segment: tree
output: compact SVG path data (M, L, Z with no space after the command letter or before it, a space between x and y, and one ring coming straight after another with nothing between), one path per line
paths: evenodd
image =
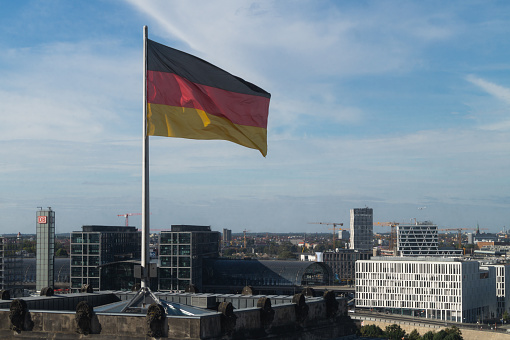
M435 333L433 331L429 331L427 332L423 335L421 339L424 340L433 340L434 338Z
M60 257L67 257L68 255L68 254L65 248L60 248L56 251L55 256Z
M384 333L382 329L378 326L374 325L367 325L362 327L361 326L360 332L361 330L361 335L364 337L381 337Z
M444 340L445 338L448 334L444 329L443 329L438 332L434 334L433 340Z
M443 339L448 340L463 340L463 338L460 329L455 326L448 328L445 329L445 331L447 334L447 336Z
M398 325L397 324L393 324L388 326L387 326L384 333L386 337L391 340L398 340L402 339L405 335L406 332Z
M408 338L408 340L421 340L421 337L419 333L415 328L409 335Z
M508 321L510 318L510 316L508 312L506 311L505 310L502 316L502 317L505 322L509 322Z
M283 259L293 259L297 258L295 256L291 251L288 250L284 250L278 253L278 258Z

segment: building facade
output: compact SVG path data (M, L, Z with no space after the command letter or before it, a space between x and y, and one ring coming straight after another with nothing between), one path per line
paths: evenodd
M401 256L462 256L463 253L461 249L456 250L452 249L439 249L438 227L431 222L427 221L406 225L402 224L396 226L397 240L397 253Z
M128 264L133 260L140 260L141 254L141 233L134 227L114 226L87 225L82 227L82 231L75 231L71 233L71 242L70 285L73 292L79 291L83 285L88 284L95 290L100 290L111 289L111 283L117 280L123 282L132 277L134 285L134 276L132 272L125 275L127 277L122 277L108 265L117 262L127 264L121 268L133 268ZM119 287L125 289L129 287Z
M334 252L325 252L322 254L323 262L330 266L335 280L342 284L353 284L355 280L356 267L355 265L357 260L367 260L371 258L373 252L370 250L340 249Z
M22 283L23 275L23 259L21 255L21 245L16 237L0 237L0 289L6 289L13 288L20 285Z
M497 318L502 318L504 311L510 312L508 309L510 306L510 265L506 264L498 264L496 265L489 265L494 267L496 271L496 285L497 307Z
M396 225L397 235L397 252L402 256L426 256L437 253L438 247L438 227L429 222L417 222L416 224L404 225Z
M229 246L232 240L232 230L224 228L223 231L222 239L223 247L225 247Z
M210 226L180 225L172 225L170 231L162 231L160 235L159 248L159 290L164 291L182 291L192 284L200 291L202 287L203 258L215 258L219 256L220 246L220 233L215 231L211 231Z
M55 212L49 207L45 210L42 209L36 212L36 238L37 242L36 253L36 290L39 291L45 287L53 287L54 283L54 259L55 249L54 251L55 243Z
M373 208L356 208L350 210L350 249L365 250L372 250L373 246Z
M242 292L244 287L249 286L254 290L255 294L271 294L277 295L292 294L302 291L303 287L314 286L320 286L331 285L333 281L333 277L331 269L328 265L322 262L289 261L277 260L265 260L245 259L210 258L205 259L203 287L209 293L238 294Z
M356 307L367 308L385 312L459 322L482 322L494 316L497 311L496 286L496 270L491 267L481 267L478 261L463 261L457 258L417 257L375 257L367 261L361 260L356 262Z

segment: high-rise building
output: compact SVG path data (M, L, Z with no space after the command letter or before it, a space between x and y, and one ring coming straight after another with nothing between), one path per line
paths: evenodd
M15 237L0 237L0 289L6 289L13 288L22 283L23 270L23 260L21 254L21 245Z
M219 256L220 242L220 233L216 231L211 231L210 226L180 225L171 225L171 231L162 231L160 235L159 250L159 290L163 291L174 290L184 290L192 284L200 291L202 287L203 258L215 258Z
M49 207L45 210L41 209L36 212L36 240L37 244L36 249L36 290L39 291L43 288L48 287L53 287L54 283L54 269L55 225L55 212Z
M89 225L82 226L82 231L75 231L71 233L71 276L71 290L74 292L78 291L83 285L87 284L91 285L94 290L99 290L129 288L134 284L133 264L125 267L123 271L115 271L111 266L107 266L107 264L132 260L140 260L141 254L141 234L136 227ZM116 287L111 284L115 282L123 287ZM121 277L120 272L124 273Z
M367 250L373 249L373 208L356 208L350 210L350 249Z
M232 239L232 230L224 228L222 237L223 236L222 240L223 244L224 247L229 245Z

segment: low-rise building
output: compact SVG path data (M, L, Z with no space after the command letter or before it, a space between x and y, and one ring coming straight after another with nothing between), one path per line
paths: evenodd
M374 257L370 260L361 260L356 262L356 307L368 308L391 313L403 314L450 321L463 322L482 322L495 316L497 312L496 283L496 269L492 267L483 267L476 261L463 261L457 258L417 257Z
M343 249L338 249L334 252L324 252L322 256L322 260L331 267L335 279L338 283L345 284L353 284L355 280L356 266L356 261L361 260L367 260L371 258L373 251L369 250Z

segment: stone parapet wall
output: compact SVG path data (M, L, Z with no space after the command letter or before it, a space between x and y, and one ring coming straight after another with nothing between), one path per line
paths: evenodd
M340 308L336 314L327 316L327 307L325 299L310 299L298 308L296 303L279 304L268 308L265 315L261 308L230 309L231 314L227 319L224 314L214 311L200 315L192 316L169 316L164 319L164 334L167 339L221 339L227 337L254 339L260 339L277 336L282 339L301 339L306 340L336 337L351 334L353 325L352 321L346 314L345 303L338 299ZM28 308L25 317L25 321L20 332L16 332L11 329L12 324L9 315L10 309L0 309L0 339L21 339L25 338L38 339L82 339L85 334L79 334L76 319L76 312L67 311L41 310L32 310ZM89 339L145 339L148 329L146 316L139 314L120 314L95 312L90 320L90 334L85 335ZM229 323L229 327L225 326L226 318Z

